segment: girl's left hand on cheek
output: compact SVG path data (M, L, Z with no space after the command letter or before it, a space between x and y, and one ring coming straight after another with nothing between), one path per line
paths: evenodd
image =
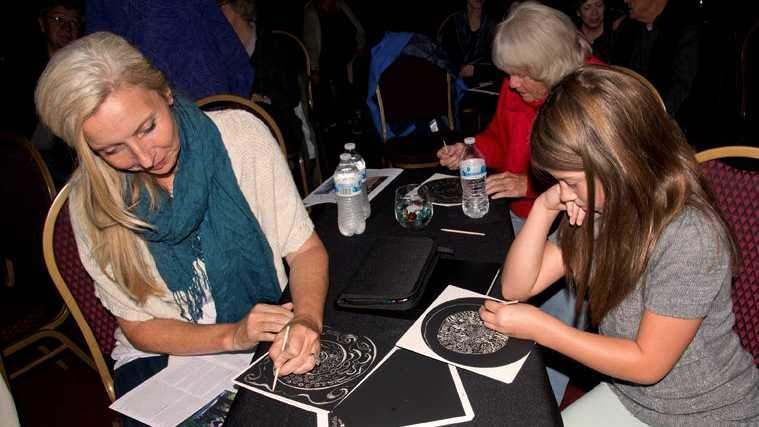
M570 201L566 203L567 208L566 211L569 218L570 225L576 226L580 226L583 224L586 213L585 209L581 207L574 202Z
M521 303L508 305L497 301L487 300L479 310L480 316L485 326L509 336L514 337L533 340L534 332L542 314L540 310L531 305Z

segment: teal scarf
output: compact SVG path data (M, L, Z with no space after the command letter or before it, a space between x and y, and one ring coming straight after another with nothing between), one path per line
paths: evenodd
M141 188L136 214L155 228L142 233L160 274L181 308L183 318L195 322L202 316L202 308L207 299L201 285L207 279L217 312L217 323L238 322L258 301L272 303L279 299L280 291L271 249L236 180L229 157L218 130L212 121L191 102L176 97L172 110L179 133L181 146L173 184L173 199L161 191L158 210L150 210L146 188ZM206 278L192 265L199 259L205 263Z

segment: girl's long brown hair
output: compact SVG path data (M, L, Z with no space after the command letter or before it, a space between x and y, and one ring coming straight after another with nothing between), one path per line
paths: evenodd
M669 117L657 93L650 83L638 74L624 68L589 65L582 67L562 80L547 99L534 122L531 140L532 167L537 171L584 171L588 188L587 215L584 226L572 227L564 217L560 226L561 249L569 282L576 286L579 306L585 297L589 297L591 320L596 325L634 289L644 274L654 249L665 227L687 206L695 207L725 232L723 240L735 260L736 249L725 222L715 208L694 154L677 124ZM600 182L605 198L602 215L595 219L596 179Z

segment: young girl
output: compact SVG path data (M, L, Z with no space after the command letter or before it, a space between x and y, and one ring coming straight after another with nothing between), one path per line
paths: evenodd
M587 65L564 79L552 92L535 121L532 136L532 163L535 170L549 173L558 182L537 198L524 226L513 243L503 267L502 286L504 298L526 300L563 276L578 289L579 302L588 297L592 322L598 326L599 334L577 331L528 304L505 305L487 302L480 311L486 326L512 336L527 338L560 352L612 378L598 386L562 413L566 425L706 425L759 424L759 371L732 331L731 274L736 251L726 226L707 193L695 158L677 125L670 119L653 87L646 80L629 70ZM562 214L558 243L547 241L550 225Z

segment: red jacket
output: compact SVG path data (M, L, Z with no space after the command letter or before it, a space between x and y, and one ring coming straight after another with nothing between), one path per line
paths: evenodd
M537 112L543 100L528 103L523 100L520 95L509 87L510 80L506 78L503 82L495 114L487 129L476 136L476 145L485 158L487 167L500 173L507 171L515 174L529 174L530 162L530 131ZM526 218L537 195L528 175L528 184L526 196L512 200L511 210L520 217ZM604 64L598 59L591 56L585 62L591 64Z

